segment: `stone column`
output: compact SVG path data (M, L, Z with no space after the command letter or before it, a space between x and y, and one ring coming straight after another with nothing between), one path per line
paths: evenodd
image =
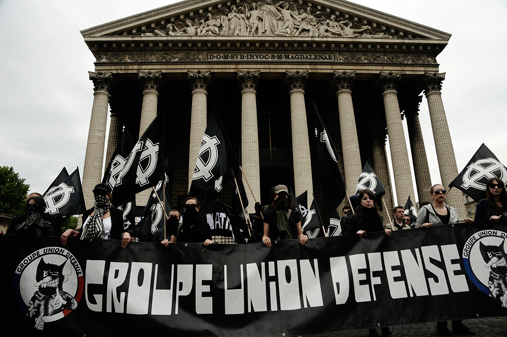
M162 76L160 71L156 72L149 71L145 72L140 70L138 77L143 81L143 98L139 134L139 139L157 116L158 98L158 89L161 83ZM151 195L152 190L151 188L136 194L136 204L142 206L146 205Z
M94 97L90 122L83 173L83 180L82 184L85 203L87 209L93 207L95 202L92 190L96 184L100 183L102 179L102 170L104 155L104 151L108 105L110 96L109 92L112 79L112 73L98 72L90 72L89 75L94 84Z
M190 190L193 174L204 134L207 124L207 89L211 83L211 72L200 72L202 71L192 72L188 71L188 78L190 81L193 89L192 94L191 120L190 131L189 159L188 190Z
M254 213L254 207L255 201L260 202L260 175L259 152L258 129L257 115L256 92L256 86L260 78L260 71L238 71L238 82L242 89L242 116L241 120L242 124L241 137L241 152L242 156L241 160L244 177L242 177L249 203L248 212Z
M450 133L441 95L442 82L445 78L445 73L425 73L424 80L426 86L425 93L427 99L432 127L442 183L445 189L449 189L449 184L458 176L458 171ZM455 207L458 212L460 219L463 219L466 215L462 192L454 187L447 196L446 201L450 206Z
M298 71L292 72L287 71L285 83L289 88L291 111L291 122L292 140L293 162L294 170L295 190L296 196L308 191L308 203L310 206L313 199L313 189L310 151L308 130L306 114L304 85L308 77L308 71L302 72Z
M380 73L380 83L382 84L384 105L387 125L393 170L397 195L397 205L405 205L409 195L414 199L414 192L410 168L410 164L407 147L402 124L396 88L396 85L402 75L390 72L388 73Z
M352 97L352 93L351 89L352 83L355 77L355 72L350 72L344 71L342 72L334 71L333 83L336 87L337 92L341 139L344 167L345 182L347 193L349 197L355 194L358 179L362 171L361 159L358 139Z
M120 136L122 130L122 126L119 120L118 113L114 112L112 108L110 108L110 126L108 138L106 157L105 166L107 169L107 166L111 160L113 154L117 147Z
M390 179L390 174L387 159L385 148L385 136L384 128L380 127L382 124L377 112L372 112L370 122L370 130L373 134L372 145L372 161L373 168L384 188L386 192L383 197L383 213L384 223L388 223L390 216L392 220L393 197Z
M430 195L431 179L427 157L419 118L419 105L422 99L422 96L417 96L417 100L408 106L405 112L410 141L414 171L416 182L419 199L419 202L430 202L431 200ZM416 198L412 198L414 202Z

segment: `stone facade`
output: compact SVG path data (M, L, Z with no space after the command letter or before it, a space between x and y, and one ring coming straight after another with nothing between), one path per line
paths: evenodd
M162 107L170 121L171 160L169 176L173 204L178 205L187 193L210 108L216 110L243 166L249 203L268 201L271 186L282 183L292 186L297 194L309 191L310 199L315 195L326 215L326 202L320 198L322 188L315 183L318 172L313 155L311 112L306 102L310 97L315 101L337 147L339 162L349 194L353 193L364 163L370 159L388 189L386 205L404 204L408 196L429 191L430 183L427 162L418 116L418 107L423 91L429 103L442 180L445 186L458 174L441 94L444 75L439 72L437 57L447 44L450 34L342 0L278 2L267 0L258 2L244 1L188 0L81 31L85 42L96 58L94 73L90 75L96 86L83 180L85 195L101 179L102 169L98 164L103 156L108 103L116 122L109 132L118 132L123 125L137 138ZM390 183L385 144L388 134L395 180ZM409 123L410 141L403 136L401 111L405 111ZM448 202L464 216L465 208L451 195ZM417 185L413 186L409 163L414 162ZM227 184L224 199L232 194L233 185ZM392 200L391 185L396 187L398 200ZM110 134L110 142L119 139ZM412 157L407 156L411 146Z

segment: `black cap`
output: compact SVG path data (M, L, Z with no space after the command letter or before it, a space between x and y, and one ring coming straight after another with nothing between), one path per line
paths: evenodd
M110 194L111 193L111 189L108 184L100 183L94 187L93 192L95 194L104 194L104 191L106 194Z

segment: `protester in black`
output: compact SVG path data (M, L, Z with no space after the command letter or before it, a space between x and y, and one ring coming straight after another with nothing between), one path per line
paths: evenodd
M178 229L176 237L174 235L170 242L203 242L205 247L213 243L210 236L208 226L203 220L201 216L198 212L200 208L200 204L197 198L193 197L188 197L184 203L183 212L183 220L182 224Z
M45 202L39 193L33 193L28 196L26 207L26 214L13 218L7 232L8 235L37 236L54 236L55 234L54 229L51 223L43 219L43 216L45 208Z
M386 235L391 235L391 229L385 228L384 227L380 211L376 203L376 199L374 193L368 189L363 189L358 194L359 203L354 214L349 219L349 226L345 234L357 234L361 237L365 236L367 233L372 232L385 231Z
M173 237L176 238L181 217L180 212L176 209L174 209L169 212L169 217L166 221L166 226L165 231L166 237L164 237L164 228L159 228L155 233L152 238L152 242L159 242L167 248Z
M307 236L302 233L301 220L302 218L300 212L293 207L289 192L285 185L277 185L274 190L272 203L264 215L264 234L262 240L267 247L271 247L271 241L274 240L299 239L300 243L304 245L308 240Z
M487 183L486 194L486 198L479 201L476 208L475 221L490 220L497 222L501 219L507 218L507 194L504 182L498 178L490 178Z
M80 240L89 239L112 239L121 240L121 247L125 248L132 239L131 232L128 226L124 226L123 215L121 210L114 208L110 202L112 199L111 188L106 184L101 183L95 186L93 191L95 199L95 203L93 208L87 210L83 215L83 226L77 230L69 229L62 234L61 239L63 245L66 245L68 237L72 236L75 237L80 236Z

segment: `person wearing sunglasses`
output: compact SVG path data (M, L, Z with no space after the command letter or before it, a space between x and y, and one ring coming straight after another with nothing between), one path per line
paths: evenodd
M436 184L431 187L430 191L432 203L426 205L421 207L418 213L416 224L416 228L423 227L428 229L434 226L459 223L459 218L456 209L445 204L446 194L447 192L441 184ZM476 334L463 324L461 320L452 320L452 326L453 332L450 331L447 326L448 325L447 321L441 321L437 322L437 335L444 336L452 336L453 334L468 335L474 335Z
M213 243L208 229L209 229L208 225L202 221L201 215L199 214L200 204L198 199L194 197L189 197L185 199L183 209L183 223L178 227L176 236L173 235L170 242L203 242L205 247Z
M476 208L476 212L475 216L474 221L491 220L497 222L501 219L507 217L507 194L504 183L501 179L497 178L492 178L488 180L486 190L486 198L479 201Z
M430 192L432 203L426 205L420 208L418 214L415 226L416 228L423 227L427 229L434 225L441 225L454 224L459 222L459 218L456 209L445 204L446 196L447 192L441 184L436 184L431 187Z
M286 186L284 185L277 185L274 189L272 202L264 215L264 234L261 241L268 247L271 247L273 239L274 240L299 239L300 244L304 245L308 241L308 237L303 234L301 224L302 217L299 211L294 208L293 207L290 195Z

